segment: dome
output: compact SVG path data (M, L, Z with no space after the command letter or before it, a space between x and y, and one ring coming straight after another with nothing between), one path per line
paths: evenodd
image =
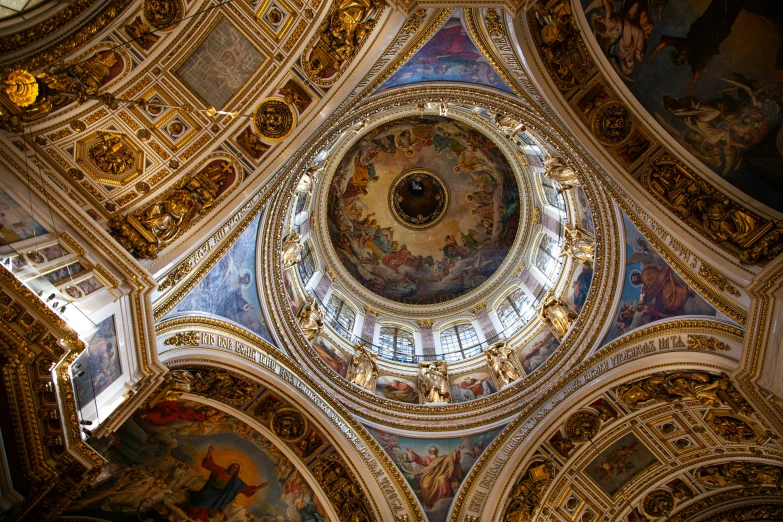
M359 284L379 297L400 303L423 305L447 302L483 285L501 265L513 246L519 227L519 188L511 165L495 143L471 125L448 117L416 115L394 119L365 133L343 154L330 182L327 222L331 244L342 266Z

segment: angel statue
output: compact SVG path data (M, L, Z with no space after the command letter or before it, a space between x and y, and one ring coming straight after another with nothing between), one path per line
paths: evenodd
M557 297L551 289L543 299L537 311L539 317L545 325L549 326L557 339L561 340L569 330L576 316L576 315L561 298Z
M298 316L298 321L301 329L308 340L312 342L320 332L324 326L323 319L324 315L314 296L309 296L304 306Z
M576 227L566 223L564 233L564 243L560 257L568 256L574 259L588 268L592 266L594 258L594 242L588 234Z
M282 250L282 269L285 270L290 268L300 263L301 263L301 253L304 248L304 246L298 242L301 240L301 235L295 231L292 231L284 240Z
M519 373L509 359L509 355L513 352L508 348L506 341L502 341L495 344L486 350L486 353L490 367L493 371L495 376L501 384L501 388L520 377Z
M570 189L580 184L574 170L569 166L565 162L561 157L550 157L543 162L547 170L544 175L547 178L558 183L562 187L560 191Z
M321 171L323 167L314 166L307 169L307 170L300 179L297 184L294 190L294 194L310 194L312 190L317 174Z
M348 371L347 377L349 381L363 388L370 390L374 389L376 379L378 375L378 368L375 359L375 354L370 351L362 342L353 347L355 352L352 358Z
M428 362L419 362L418 384L419 392L423 397L425 403L446 403L450 402L450 396L449 385L447 375L447 366L445 361L432 361Z

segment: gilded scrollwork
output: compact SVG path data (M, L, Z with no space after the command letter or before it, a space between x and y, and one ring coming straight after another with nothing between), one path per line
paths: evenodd
M708 351L730 351L730 346L726 343L721 341L713 337L694 334L689 334L687 338L687 345L689 349Z
M699 268L699 275L706 279L720 290L728 293L737 297L741 295L740 293L731 281L724 275L719 272L714 268L706 263L703 262Z
M109 222L109 232L119 243L136 257L143 259L155 259L162 250L176 239L201 216L211 209L228 178L229 174L233 174L234 168L229 162L214 162L194 176L186 176L155 201L126 216L115 216Z
M200 337L198 331L188 331L186 332L178 332L164 341L164 345L171 346L197 346L200 342Z

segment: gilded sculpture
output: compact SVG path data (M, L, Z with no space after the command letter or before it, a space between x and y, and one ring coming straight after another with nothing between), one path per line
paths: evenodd
M451 401L447 366L445 361L437 360L419 363L418 382L419 391L425 403L447 403Z
M641 408L656 402L673 402L685 399L697 400L706 407L730 406L733 410L748 413L752 412L751 407L733 386L728 376L724 375L716 376L705 372L687 371L668 374L659 373L631 383L620 385L617 389L617 395L626 405L632 408Z
M323 167L313 166L306 171L299 180L294 190L294 194L311 194L317 174L322 171Z
M506 386L510 383L519 378L520 374L509 359L509 356L514 352L507 346L507 342L503 341L495 344L487 349L486 352L489 366L492 370L495 377L502 387Z
M223 370L213 369L191 369L190 371L193 376L192 383L192 393L201 395L212 398L231 405L240 405L245 403L253 398L258 387L250 381Z
M308 423L301 413L294 408L286 407L275 410L271 415L269 422L270 430L281 439L287 442L292 443L297 442L305 437L308 431Z
M308 341L312 342L322 330L324 324L323 320L324 314L314 296L309 296L298 316L298 322L301 329Z
M551 462L538 460L530 464L526 471L514 486L509 504L503 516L504 522L532 522L536 511L543 501L543 495L549 486L554 477L554 470Z
M561 257L569 257L573 259L587 267L592 267L593 265L595 244L591 236L582 230L567 223L564 230L564 241L561 253Z
M758 435L751 425L739 418L729 414L722 414L707 415L707 423L714 432L726 441L734 443L745 443L754 442L758 437Z
M544 165L546 168L544 175L546 178L556 182L561 186L561 190L567 190L579 185L580 185L579 181L573 168L571 168L561 157L551 157L544 160Z
M366 497L351 475L342 463L333 458L327 458L318 462L314 470L315 477L338 514L341 522L369 522L375 520L369 509Z
M338 77L347 64L356 54L362 43L375 26L377 20L385 5L381 0L335 0L321 26L313 42L309 45L302 58L302 66L311 80L318 84L330 83Z
M375 386L375 382L378 375L378 368L375 360L376 356L366 347L364 343L358 343L354 348L354 352L348 370L347 379L351 382L363 388L370 390L374 390Z
M301 253L304 249L304 245L300 244L301 236L297 231L293 231L284 239L283 243L281 256L282 270L286 270L295 266L301 263Z
M692 334L687 335L687 347L691 349L707 351L729 351L730 347L727 343L720 341L714 337Z
M554 292L550 289L543 299L537 310L537 315L545 325L549 326L555 336L560 340L566 335L577 315L567 304L564 300L556 296Z
M762 218L729 199L715 188L700 179L683 164L674 158L664 156L652 162L641 176L642 185L654 195L672 211L711 240L738 254L739 259L746 264L756 263L764 259L771 259L783 252L783 222L775 222Z
M547 7L543 2L536 3L529 11L528 19L533 32L536 46L540 53L545 66L560 90L567 91L585 82L590 76L594 66L588 50L581 36L571 13L569 0L563 0Z
M182 369L170 370L166 375L162 386L158 393L151 398L147 403L147 409L154 408L158 402L165 401L175 401L178 397L184 393L190 393L193 386L193 376L189 371Z
M175 240L202 215L212 208L219 193L225 184L229 173L233 171L232 164L225 162L214 162L201 172L192 177L186 176L154 202L126 216L116 216L109 220L109 232L120 244L138 258L145 259L155 259L160 251Z
M593 439L599 431L601 423L599 418L596 414L586 411L578 411L570 416L565 422L563 431L566 438L575 443L584 443Z
M130 148L121 141L121 136L117 134L107 132L101 134L100 139L88 148L88 157L99 170L105 173L113 175L120 175L133 168L135 161L134 153Z
M776 466L754 462L736 461L728 463L706 466L694 471L694 476L699 483L708 488L721 488L729 486L738 485L746 487L760 485L766 485L783 486L783 477L781 477L781 468Z

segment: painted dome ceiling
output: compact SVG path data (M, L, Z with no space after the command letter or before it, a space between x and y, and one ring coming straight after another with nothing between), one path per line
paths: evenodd
M331 243L342 265L361 285L385 299L407 304L430 304L448 301L482 285L499 268L514 242L519 228L519 189L511 165L495 144L471 125L449 118L428 115L401 118L384 124L363 135L342 157L329 186L328 226Z

